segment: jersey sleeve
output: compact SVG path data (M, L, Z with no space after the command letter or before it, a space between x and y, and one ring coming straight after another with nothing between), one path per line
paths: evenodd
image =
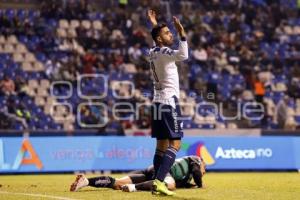
M173 50L167 47L166 47L161 50L161 54L164 55L165 58L171 61L183 61L187 59L188 59L188 45L186 40L184 39L179 41L179 45L178 50Z

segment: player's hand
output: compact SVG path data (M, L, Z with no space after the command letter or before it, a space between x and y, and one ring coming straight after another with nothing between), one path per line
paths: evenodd
M186 34L184 29L182 25L177 17L173 16L173 19L174 25L177 31L181 38L182 37L186 37Z
M148 18L153 26L153 27L156 26L158 25L156 24L158 24L156 19L156 15L155 11L150 9L151 10L148 10L147 14Z

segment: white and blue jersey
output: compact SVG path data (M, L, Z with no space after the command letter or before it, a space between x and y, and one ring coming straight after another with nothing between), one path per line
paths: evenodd
M157 102L165 104L170 105L175 108L174 102L171 100L174 95L179 99L180 90L179 83L179 78L178 71L177 67L175 63L177 61L183 61L188 59L188 46L187 42L184 38L183 40L179 41L179 46L178 50L174 50L167 47L154 47L150 49L149 56L150 65L153 77L154 87L154 95L153 102Z
M178 104L179 96L180 92L179 81L179 76L177 67L175 63L177 61L185 61L188 57L188 47L187 42L184 38L179 42L179 46L178 50L174 50L167 47L153 47L149 53L149 57L150 65L153 77L154 87L154 92L152 112L152 137L159 139L169 139L180 138L183 136L182 127L182 122L177 118L181 116L180 108Z

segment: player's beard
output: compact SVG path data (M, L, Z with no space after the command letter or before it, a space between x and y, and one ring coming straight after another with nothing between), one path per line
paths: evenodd
M164 46L168 46L169 47L173 45L173 39L169 40L164 41Z

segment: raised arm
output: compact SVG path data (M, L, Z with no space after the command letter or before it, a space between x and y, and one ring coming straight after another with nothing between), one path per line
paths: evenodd
M177 17L173 16L173 22L177 32L180 37L179 45L178 50L173 50L172 55L173 59L176 61L183 61L187 59L188 59L188 47L185 30L184 29L182 25Z
M158 25L156 18L156 14L155 11L150 9L151 10L148 10L147 14L148 18L152 25L152 27L154 27Z
M173 22L178 34L179 34L180 38L183 39L181 38L186 38L186 34L184 29L182 25L177 17L173 16Z

